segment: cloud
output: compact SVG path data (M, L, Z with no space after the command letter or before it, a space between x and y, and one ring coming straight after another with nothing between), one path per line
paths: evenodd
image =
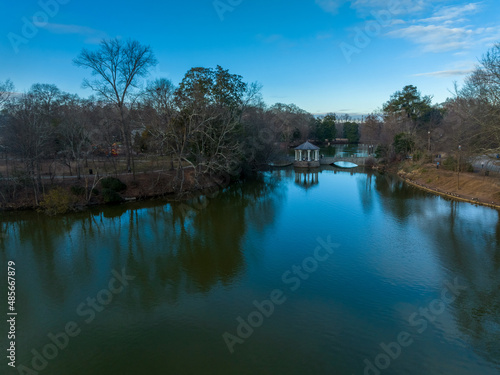
M433 23L444 22L448 24L453 23L466 21L466 19L462 17L467 14L477 13L479 11L481 3L471 3L458 6L451 6L445 7L435 12L432 17L426 19L422 19L421 22Z
M404 38L422 46L424 52L432 52L436 53L443 52L447 52L467 49L479 43L494 39L493 35L497 35L500 28L478 28L474 29L472 26L462 27L450 27L438 25L411 25L411 26L391 31L385 35L395 38Z
M264 43L273 43L284 40L283 35L278 34L274 34L268 35L259 34L258 33L257 38Z
M320 33L316 34L316 39L319 40L331 39L334 35L333 33L329 32L322 32L324 33Z
M345 0L315 0L315 3L321 7L324 11L329 13L336 14L338 13L338 9L347 1Z
M472 31L464 28L448 28L444 26L428 25L429 26L415 25L392 31L386 34L389 36L396 38L405 38L423 46L423 50L426 52L446 52L466 48L468 45L468 40Z
M413 14L424 11L426 9L431 5L431 1L427 0L400 0L396 1L380 0L355 0L351 2L351 7L356 10L360 12L365 12L376 9L389 9L390 7L392 13L396 15L407 14Z
M73 34L80 35L86 37L85 43L92 44L96 44L100 43L102 39L106 39L110 37L104 32L99 30L84 26L67 24L45 23L38 22L35 20L33 24L39 28L44 29L52 33L57 34Z
M439 77L444 77L446 78L456 76L460 76L467 75L473 72L475 70L473 69L468 69L464 70L453 70L441 71L425 73L414 74L413 76L420 76Z
M450 5L451 0L349 0L350 5L357 13L359 18L365 23L373 21L377 14L389 11L393 17L385 26L388 30L384 35L388 37L407 40L418 45L423 52L430 53L450 52L459 53L475 47L488 45L500 39L500 25L492 24L482 25L468 19L469 16L485 11L486 6L484 1L468 2ZM316 4L320 6L324 11L335 14L347 0L315 0Z
M333 14L337 14L340 7L347 2L350 2L351 8L356 10L358 13L366 15L371 11L378 9L386 9L391 8L392 13L396 15L401 14L413 14L417 12L420 12L431 6L432 2L429 0L398 0L396 1L380 0L315 0L315 3L319 6L326 12ZM444 0L436 0L439 1L446 1Z

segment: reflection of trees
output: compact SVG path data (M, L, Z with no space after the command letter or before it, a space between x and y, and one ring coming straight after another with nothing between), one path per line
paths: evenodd
M359 194L364 212L365 214L370 213L373 209L373 193L372 188L373 172L369 171L366 174L366 176L363 174L356 178L357 182Z
M422 214L422 206L419 201L425 198L427 194L414 188L403 181L397 176L390 174L378 174L377 172L375 182L375 190L383 197L380 201L385 210L395 215L398 219L402 221L406 220L413 215L417 215ZM411 197L413 199L407 199Z
M473 215L461 214L461 209L469 208L465 204L456 202L448 202L449 210L442 212L432 211L426 214L433 217L432 225L427 225L425 230L436 239L438 255L445 269L453 270L455 275L460 279L460 284L468 286L453 305L457 323L459 328L465 336L476 353L489 361L500 364L500 297L500 249L498 241L498 223L495 231L491 231L492 225L490 215L494 212L486 208L476 208L480 210Z
M146 308L157 305L159 301L175 301L184 293L209 292L216 284L229 285L244 271L244 238L250 226L260 228L273 221L280 201L279 180L266 176L259 180L237 183L229 187L215 197L197 197L186 203L160 204L156 202L145 202L141 204L110 207L99 212L91 211L57 218L52 218L31 214L20 219L1 222L2 232L16 232L16 238L0 238L0 255L6 259L13 254L7 254L5 247L15 250L19 259L32 272L28 283L38 283L35 288L27 288L24 292L28 300L37 301L39 297L58 305L65 302L69 293L86 286L91 289L99 285L106 286L112 270L126 269L128 274L135 276L134 287L124 290L123 297L129 303L136 303ZM40 297L29 295L36 292Z
M458 327L477 354L489 361L500 365L500 291L500 221L495 211L482 207L474 208L468 204L444 199L422 199L429 194L410 187L394 176L376 174L375 189L384 198L379 201L385 212L390 213L401 222L406 222L425 233L425 240L431 242L443 269L452 274L444 277L452 280L458 276L461 285L467 285L467 290L463 291L451 307L456 319ZM360 181L359 186L362 198L365 187Z
M262 223L274 220L278 196L272 192L276 189L277 182L269 176L259 181L250 181L233 185L222 194L218 195L217 200L210 200L206 203L197 202L193 207L201 207L192 219L189 226L185 222L180 233L183 237L179 251L178 258L189 279L194 283L193 289L207 291L219 281L225 285L230 284L244 269L243 250L243 238L250 224L260 227Z

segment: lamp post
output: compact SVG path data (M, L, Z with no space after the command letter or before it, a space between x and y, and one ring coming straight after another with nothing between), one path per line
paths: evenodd
M461 145L459 145L458 148L458 153L457 170L457 190L460 190L459 179L460 174L460 170L461 152Z
M431 136L431 132L429 129L428 134L428 150L430 154L431 148L431 141L430 134Z

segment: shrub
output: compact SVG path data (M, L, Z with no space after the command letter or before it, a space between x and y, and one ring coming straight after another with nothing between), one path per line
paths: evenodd
M415 161L419 161L423 159L424 155L422 151L420 150L418 150L413 153L413 160Z
M456 163L455 159L451 156L449 156L444 160L442 162L442 167L447 170L456 170Z
M125 183L118 179L113 177L107 177L101 180L101 185L103 189L109 189L118 192L124 191L127 187Z
M394 148L396 153L400 155L406 155L410 153L415 147L415 141L413 136L409 134L405 133L400 133L394 136Z
M384 158L388 157L389 151L389 146L387 145L381 144L383 145L378 145L375 151L375 156L378 160L380 158Z
M457 171L457 159L452 156L448 156L443 162L443 168L447 170L453 171ZM460 172L473 172L474 170L473 166L469 163L464 161L461 161L460 170Z
M78 186L74 185L76 186L71 186L71 193L76 196L84 196L86 192L86 191L85 187L81 186Z
M63 214L74 210L74 206L76 202L75 197L71 195L68 191L61 187L58 187L53 189L44 196L44 200L40 204L40 208L48 215L53 216L59 214Z
M129 185L131 188L135 188L139 187L140 184L139 183L137 180L132 180L129 184Z
M119 203L123 201L123 198L115 190L107 188L103 188L102 193L103 201L106 203L111 203L109 204L115 203Z
M374 158L372 157L368 157L365 161L365 166L368 167L372 167L376 165L376 162Z

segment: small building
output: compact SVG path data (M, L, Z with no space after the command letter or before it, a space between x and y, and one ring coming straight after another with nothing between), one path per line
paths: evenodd
M320 148L314 145L307 141L301 145L295 148L295 159L294 166L301 168L314 168L320 166Z

